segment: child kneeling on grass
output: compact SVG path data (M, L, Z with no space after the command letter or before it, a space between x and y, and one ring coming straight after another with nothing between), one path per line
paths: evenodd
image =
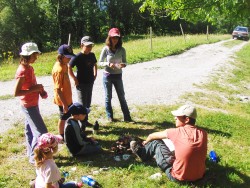
M69 151L73 156L78 156L87 155L89 154L101 152L102 150L101 146L99 144L94 138L88 137L87 136L80 127L79 121L84 121L88 114L90 110L79 103L74 103L69 107L68 112L64 115L68 116L70 114L71 117L67 119L65 126L64 135L64 140Z
M74 182L70 182L64 183L65 178L61 178L61 175L59 170L53 158L53 154L55 154L58 150L58 142L60 142L59 138L53 134L47 133L42 135L38 138L38 143L34 151L35 155L34 156L36 168L36 172L37 176L35 182L35 188L76 188L80 187Z

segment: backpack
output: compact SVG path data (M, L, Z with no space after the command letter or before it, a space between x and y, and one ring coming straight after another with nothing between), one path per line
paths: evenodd
M64 131L64 140L69 151L73 156L76 156L82 149L87 144L88 140L87 136L86 135L81 129L79 125L78 121L71 118L70 118L66 121Z
M111 145L111 152L112 150L115 154L116 155L122 155L129 152L130 150L130 142L132 141L136 141L142 146L143 139L139 138L140 137L124 134L122 135L120 135L118 139Z

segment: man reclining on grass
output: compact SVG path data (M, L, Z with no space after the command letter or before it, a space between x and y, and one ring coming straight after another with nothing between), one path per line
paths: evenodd
M203 130L195 126L197 115L196 109L192 106L188 105L184 105L177 110L171 112L175 117L176 128L171 128L160 132L156 132L149 135L146 140L142 142L142 145L135 141L130 141L130 147L133 153L137 155L143 161L151 160L154 156L157 164L163 172L165 172L169 179L176 182L190 181L191 182L200 179L204 176L206 167L205 163L207 152L207 133ZM174 151L173 151L168 143L166 146L165 141L172 143L174 147Z

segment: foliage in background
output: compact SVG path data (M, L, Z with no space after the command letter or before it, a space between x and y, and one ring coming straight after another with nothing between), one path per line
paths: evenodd
M248 27L250 15L249 11L250 7L250 1L244 0L225 0L221 1L215 0L154 0L156 1L148 0L134 0L134 2L141 3L143 5L139 8L142 12L146 11L150 11L152 16L169 16L173 19L176 20L181 18L192 23L196 23L201 21L201 19L203 23L211 23L219 28L223 25L229 26L234 26L238 24L246 24Z
M150 1L155 9L154 13L160 9L159 14L151 14L150 10L146 9L142 12L138 10L144 6L143 1L123 0L71 0L24 0L20 1L8 0L0 0L0 54L7 51L11 51L16 58L19 53L21 45L26 42L31 41L37 43L42 52L48 52L56 50L59 45L64 43L68 43L69 34L71 34L71 45L75 46L79 46L80 39L85 35L92 36L95 42L99 42L104 41L108 31L111 27L119 27L123 35L141 35L149 33L149 27L152 27L155 34L160 36L170 34L180 34L180 23L186 33L199 34L207 32L207 26L209 26L209 33L229 33L237 24L249 24L249 15L244 17L246 8L249 7L246 1L240 1L237 3L233 0L232 3L227 0L222 2L217 0L201 2L200 8L192 8L193 4L197 1L171 1ZM214 24L212 26L208 19L212 19ZM209 12L212 7L211 14L207 15L207 8ZM167 7L165 7L165 2L168 2ZM165 8L171 9L170 13ZM178 6L178 10L174 9ZM173 10L176 10L174 15ZM237 12L242 9L240 13Z
M207 43L211 43L230 38L230 35L209 35L207 40L207 35L186 35L186 40L184 40L182 36L176 36L154 37L152 40L152 51L151 48L149 36L135 35L124 36L124 46L127 52L127 60L129 64L137 63L152 60L156 58L166 57L166 56L180 53L186 50L198 45ZM50 75L53 66L56 60L57 53L55 50L54 52L44 53L38 57L37 63L33 64L35 70L36 76ZM13 64L0 64L0 81L5 81L13 79L18 65L19 59L15 59ZM93 51L98 59L101 51L104 45L104 43L94 45ZM74 53L78 53L80 50L80 48L74 48Z

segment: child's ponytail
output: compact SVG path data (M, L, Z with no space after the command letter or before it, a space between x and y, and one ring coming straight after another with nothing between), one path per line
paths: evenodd
M38 147L37 146L34 150L34 155L35 163L36 167L40 167L43 163L46 158L46 155L43 151L43 150Z

